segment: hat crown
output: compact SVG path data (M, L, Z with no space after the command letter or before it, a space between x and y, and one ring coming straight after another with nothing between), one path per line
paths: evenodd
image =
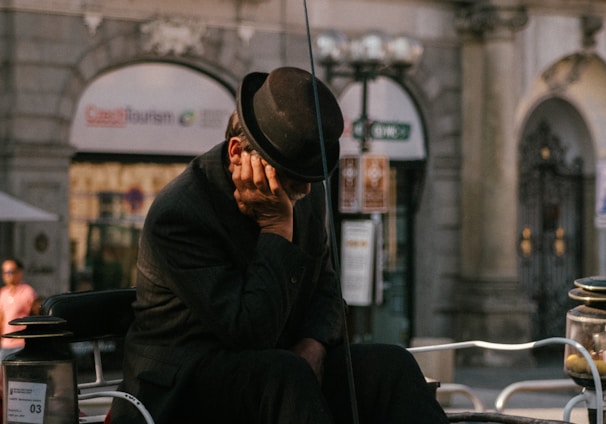
M271 74L253 73L244 78L239 94L238 104L240 117L247 137L255 149L271 164L278 170L296 179L308 181L322 180L324 175L320 131L318 120L320 116L329 173L335 168L338 160L339 138L343 130L343 118L339 105L330 90L321 82L316 80L319 110L319 116L316 106L316 98L312 75L301 69L289 67L275 69Z

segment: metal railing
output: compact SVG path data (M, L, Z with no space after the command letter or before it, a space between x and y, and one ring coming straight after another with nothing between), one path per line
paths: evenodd
M585 391L579 395L572 398L564 408L564 421L570 421L570 415L573 407L581 402L585 402L588 407L596 410L596 419L595 424L603 424L603 414L604 408L603 393L600 376L596 365L587 349L579 343L571 339L555 337L531 342L516 344L511 344L495 343L483 341L467 341L407 348L412 353L430 352L441 350L455 350L475 347L492 350L509 351L515 351L528 350L549 345L560 344L570 345L579 351L587 361L590 369L595 387L595 393L587 393L590 391ZM513 392L509 391L504 396L504 400Z

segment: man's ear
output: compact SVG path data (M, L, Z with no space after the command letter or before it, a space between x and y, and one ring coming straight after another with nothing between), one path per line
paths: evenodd
M241 143L241 139L238 137L231 137L228 142L228 153L230 164L235 165L240 165L241 161L241 157L243 150Z

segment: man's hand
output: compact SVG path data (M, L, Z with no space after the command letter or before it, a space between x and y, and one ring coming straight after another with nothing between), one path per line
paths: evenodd
M326 350L323 344L311 338L304 338L299 341L291 350L295 353L303 358L308 362L321 385L322 382L324 363L324 359L326 355Z
M236 188L234 194L235 199L241 212L253 218L261 228L261 232L269 232L277 234L291 241L293 230L293 204L279 181L275 168L263 160L255 153L242 152L240 164L234 167L232 174L232 179Z

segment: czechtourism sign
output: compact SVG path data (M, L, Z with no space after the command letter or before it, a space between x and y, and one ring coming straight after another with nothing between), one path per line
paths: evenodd
M146 63L132 65L106 73L95 80L85 91L79 102L72 126L70 140L79 152L184 155L198 155L223 140L228 117L235 108L235 100L231 92L217 81L201 73L184 66L166 63Z

